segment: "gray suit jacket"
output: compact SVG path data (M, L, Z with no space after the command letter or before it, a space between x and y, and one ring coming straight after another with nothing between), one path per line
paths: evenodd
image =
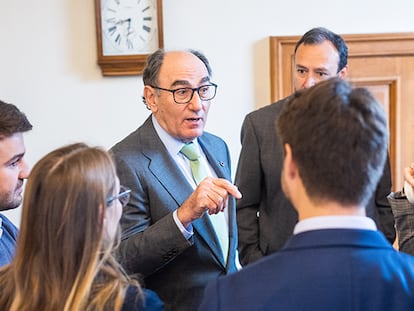
M280 250L287 240L292 235L294 226L298 220L297 212L283 194L280 180L284 156L284 150L279 138L276 134L275 122L288 98L286 98L248 114L245 119L242 127L241 136L242 148L238 164L235 182L243 196L237 203L237 220L239 239L239 251L241 263L245 265L273 252ZM382 177L375 192L366 207L367 215L375 220L379 229L384 233L388 240L392 243L395 239L394 221L390 205L387 200L387 196L391 190L391 182L389 161L387 160Z
M209 281L221 275L236 271L235 262L237 243L237 232L235 214L235 198L229 199L229 259L225 265L217 237L207 215L193 222L194 236L187 241L174 222L172 214L188 197L194 191L159 138L149 117L142 126L114 146L112 150L121 184L132 189L130 204L124 209L121 221L122 231L122 239L119 250L121 263L129 274L141 274L144 278L145 286L155 291L165 303L166 310L196 310L201 300L204 288ZM227 146L223 140L211 134L205 133L197 140L218 177L231 180L231 169L230 158Z
M388 199L391 205L392 210L395 220L395 225L397 232L398 237L399 251L407 253L414 256L414 204L410 204L402 190L397 192L393 192L389 194Z

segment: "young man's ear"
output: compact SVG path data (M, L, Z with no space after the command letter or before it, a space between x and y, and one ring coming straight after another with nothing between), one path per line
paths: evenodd
M284 177L291 179L291 178L295 178L297 174L297 169L296 164L294 161L291 147L289 144L285 144L284 147L285 151L284 168L283 168L285 172L286 176Z

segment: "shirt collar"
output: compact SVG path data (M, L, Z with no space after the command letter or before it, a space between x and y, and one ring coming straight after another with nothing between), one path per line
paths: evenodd
M377 230L375 223L372 219L364 216L320 216L316 217L308 218L297 223L294 229L294 234L312 230L329 229L358 229L373 230Z
M155 130L162 142L170 153L170 154L174 156L178 154L185 143L184 142L173 137L167 132L163 129L156 119L154 115L152 115L152 120ZM199 149L197 139L194 139L193 142Z

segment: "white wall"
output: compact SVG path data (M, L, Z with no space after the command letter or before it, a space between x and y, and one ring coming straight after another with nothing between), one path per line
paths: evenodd
M142 123L149 113L140 100L142 85L142 77L102 77L96 62L96 45L94 7L93 0L46 0L38 1L16 0L0 0L0 99L14 104L27 114L35 129L26 135L27 159L31 165L48 152L61 145L77 141L83 141L108 148ZM230 147L235 171L240 148L239 133L244 116L258 107L268 104L270 100L268 46L267 38L271 35L300 35L312 27L324 26L340 34L395 32L414 32L413 0L367 0L363 1L351 0L344 2L317 0L310 2L267 0L244 1L238 0L164 0L163 8L164 20L164 42L167 49L195 48L205 52L213 67L213 81L219 84L218 94L211 106L207 130L224 138ZM18 226L20 219L20 209L7 213Z

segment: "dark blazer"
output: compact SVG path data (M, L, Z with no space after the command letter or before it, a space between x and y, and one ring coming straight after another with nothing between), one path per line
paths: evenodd
M241 263L245 265L280 249L291 235L298 218L296 211L283 194L280 180L284 156L284 150L276 131L275 122L288 98L286 98L271 105L262 108L247 115L244 121L241 132L241 140L242 146L236 174L235 182L243 196L237 203L237 220L239 239L239 251ZM391 190L391 182L389 161L387 160L382 177L375 193L370 200L366 208L368 216L374 219L378 227L385 235L392 244L395 239L394 221L390 205L386 198Z
M398 237L398 246L399 251L407 253L414 256L414 205L408 201L406 196L402 190L397 192L393 192L389 194L388 199L391 205L391 206L395 221L396 229Z
M207 287L200 311L230 310L245 311L277 310L302 311L306 310L331 311L371 311L401 311L414 310L414 257L395 251L380 231L344 229L326 229L305 232L292 236L282 250L245 267L238 273L212 281Z
M229 259L225 265L217 237L207 215L193 222L194 235L190 240L186 240L173 220L173 213L188 197L194 191L159 138L149 117L142 126L112 148L121 184L132 188L130 204L124 209L121 224L123 233L120 248L120 261L129 274L143 274L145 286L155 291L165 303L166 310L196 310L201 300L205 286L210 280L227 273L236 271L235 262L237 243L237 232L235 214L235 199L231 198L228 205L229 221ZM197 139L208 160L218 177L231 180L231 166L228 148L222 139L207 133Z

